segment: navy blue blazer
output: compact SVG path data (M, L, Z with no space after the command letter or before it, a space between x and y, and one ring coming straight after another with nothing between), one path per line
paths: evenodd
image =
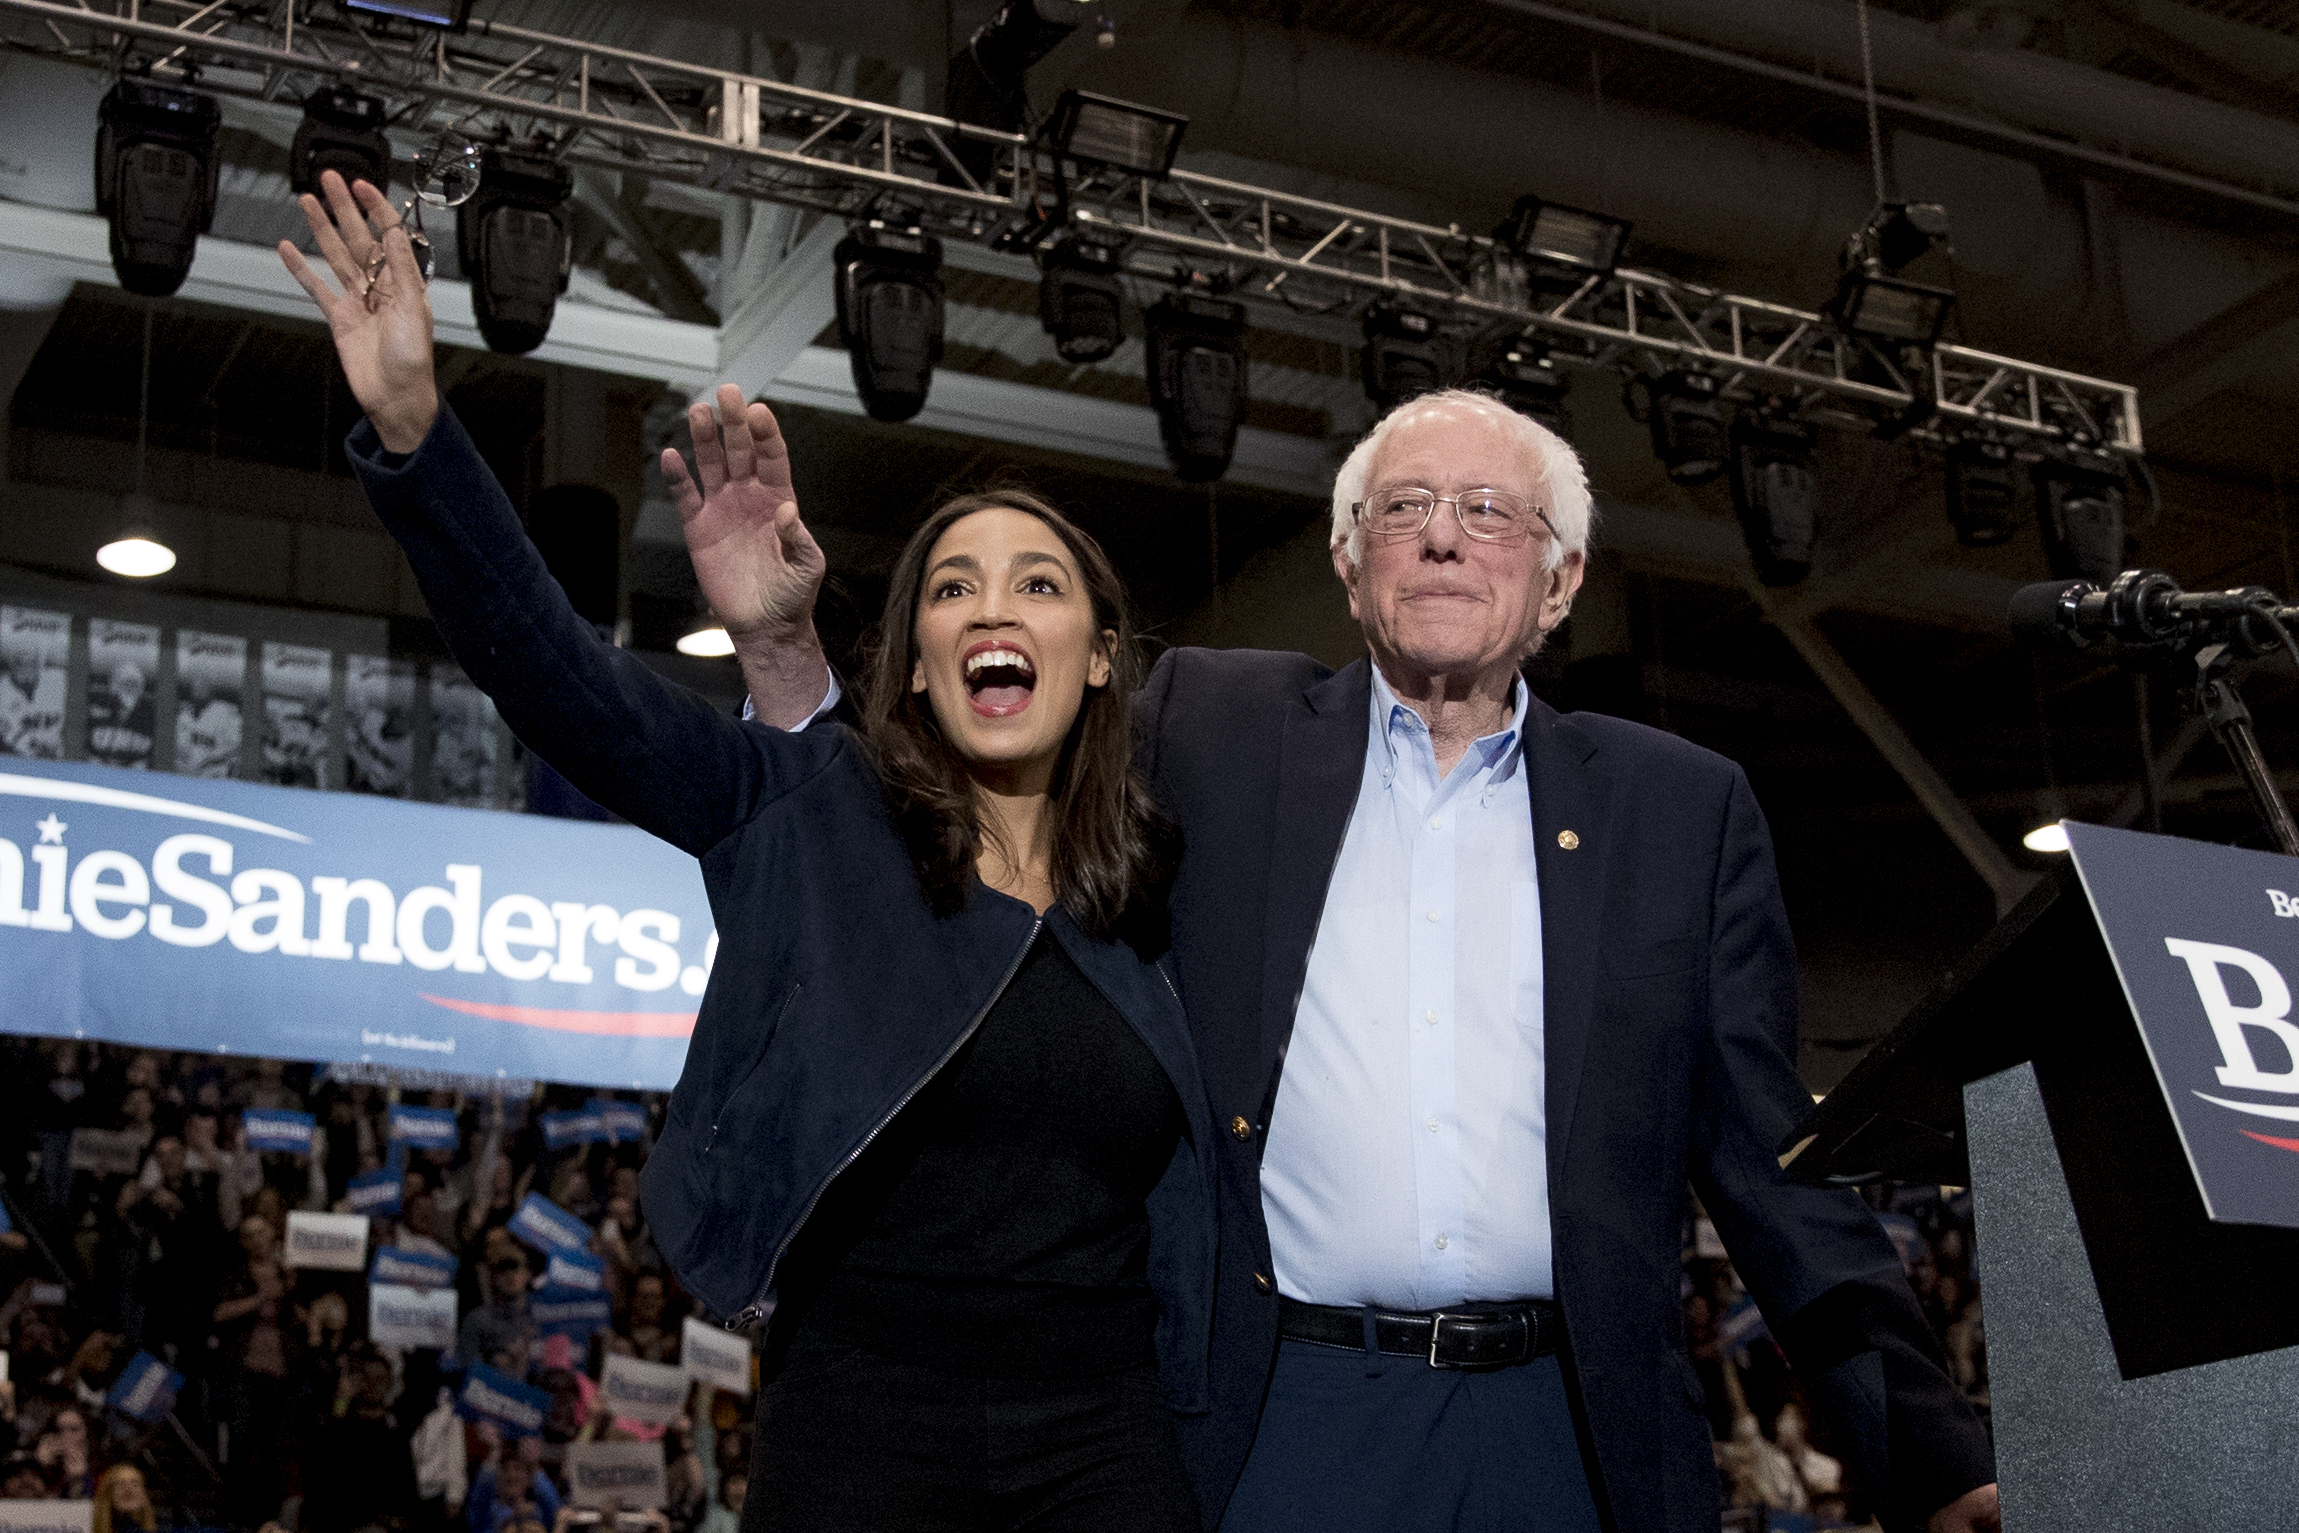
M734 719L601 640L573 611L458 421L445 407L424 443L405 459L388 454L363 420L346 449L378 515L406 551L430 608L458 661L523 741L590 798L699 859L721 943L663 1131L642 1172L641 1196L659 1247L688 1289L720 1316L748 1315L769 1300L776 1263L829 1183L978 1027L1043 925L1138 1034L1166 1072L1186 1115L1186 1133L1149 1200L1149 1280L1161 1304L1157 1338L1161 1383L1177 1411L1204 1410L1215 1252L1213 1130L1184 1015L1166 972L1122 944L1091 939L1057 906L1041 920L1028 905L977 885L964 911L937 917L923 894L872 765L847 728L833 722L796 734Z
M1557 1293L1567 1324L1566 1370L1591 1481L1613 1527L1638 1533L1715 1533L1720 1502L1707 1421L1683 1336L1680 1250L1688 1182L1699 1195L1795 1368L1852 1443L1853 1470L1884 1497L1887 1526L1921 1528L1931 1513L1994 1477L1986 1434L1949 1378L1891 1244L1856 1193L1794 1184L1779 1169L1775 1148L1810 1106L1795 1071L1797 972L1765 823L1742 772L1729 761L1664 733L1596 714L1562 715L1534 700L1523 744L1537 841L1544 951L1547 1157ZM1248 1454L1279 1341L1258 1180L1261 1149L1330 876L1360 787L1371 683L1363 658L1335 674L1302 654L1177 649L1160 659L1140 699L1141 757L1160 806L1182 829L1185 850L1173 896L1173 952L1222 1138L1222 1228L1211 1412L1182 1423L1184 1447L1212 1527Z

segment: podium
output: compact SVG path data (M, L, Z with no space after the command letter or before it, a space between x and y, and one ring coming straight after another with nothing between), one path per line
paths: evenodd
M2299 1035L2286 976L2299 976L2299 859L2070 823L2071 864L2036 888L1819 1104L1782 1147L1782 1164L1804 1180L1847 1185L1881 1178L1971 1186L2005 1526L2012 1533L2204 1527L2277 1528L2299 1524L2299 1247Z

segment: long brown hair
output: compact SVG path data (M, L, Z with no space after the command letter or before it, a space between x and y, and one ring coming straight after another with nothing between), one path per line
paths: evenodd
M943 733L925 696L912 691L917 613L931 551L947 528L976 511L1005 507L1043 522L1066 546L1090 599L1095 630L1114 632L1109 685L1087 689L1053 777L1052 881L1058 901L1086 931L1098 937L1121 936L1139 946L1162 945L1163 903L1172 863L1172 829L1158 814L1134 765L1131 700L1144 675L1139 644L1121 579L1099 543L1042 499L1025 491L963 495L939 507L909 540L894 567L863 691L864 736L873 754L922 886L938 913L952 914L967 903L984 837L973 780Z

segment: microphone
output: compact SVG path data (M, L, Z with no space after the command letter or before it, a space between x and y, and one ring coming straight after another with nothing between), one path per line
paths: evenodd
M2008 611L2016 639L2029 646L2086 648L2104 639L2135 646L2157 645L2192 635L2199 628L2223 625L2233 630L2226 636L2263 655L2281 640L2274 630L2276 621L2299 621L2299 610L2284 607L2273 591L2257 586L2186 594L2168 574L2151 570L2127 570L2105 588L2084 580L2050 581L2023 586L2012 597Z

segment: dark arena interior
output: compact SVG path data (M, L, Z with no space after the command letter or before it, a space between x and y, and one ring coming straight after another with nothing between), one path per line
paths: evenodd
M708 904L690 864L598 808L496 711L493 686L377 516L350 433L363 418L328 326L275 248L315 237L296 195L356 175L425 221L438 396L468 433L574 610L618 662L739 717L751 685L691 559L664 450L690 448L688 407L724 383L771 407L827 577L814 611L822 648L859 697L904 543L955 495L1034 493L1105 549L1133 603L1145 667L1173 648L1302 652L1336 670L1368 654L1330 553L1335 471L1389 409L1440 388L1481 390L1561 438L1595 496L1583 581L1522 672L1538 717L1581 713L1642 724L1746 775L1773 851L1793 949L1800 1041L1788 1063L1815 1102L1846 1102L1813 1130L1897 1253L1931 1357L1993 1446L2005 1527L2274 1526L2212 1497L2273 1468L2144 1422L2285 1400L2299 1337L2268 1328L2139 1361L2136 1309L2118 1308L2116 1242L2299 1228L2299 1198L2236 1216L2180 1115L2244 1080L2263 1093L2236 1136L2286 1185L2299 1039L2258 944L2203 885L2153 884L2206 1060L2191 1090L2094 879L2081 826L2203 847L2266 916L2276 858L2299 854L2280 795L2298 758L2293 390L2299 386L2299 5L2280 0L0 0L0 1528L539 1533L614 1524L677 1533L817 1525L762 1503L780 1365L770 1303L713 1307L692 1279L694 1239L660 1238L640 1175L701 1109L672 1092L717 956L764 943ZM1681 1355L1719 1497L1663 1516L1591 1469L1621 1528L1925 1528L1831 1404L1787 1284L1743 1275L1716 1218L1687 1187L1680 1238L1681 1318L1652 1348ZM2087 1166L2079 1120L2096 1109L2025 1044L2026 1003L1986 998L1957 1050L1898 1098L1877 1048L1910 1015L1957 1017L1984 963L2065 962L2035 995L2086 996L2075 959L2021 948L1999 922L2074 889L2069 823L2123 983L2049 1026L2116 1032L2171 1185ZM2033 1210L1991 1210L1978 1096L1967 1146L1955 1089L2033 1058L2082 1237L2052 1281L2098 1282L2144 1494L2107 1426L2024 1433L2046 1257L2007 1240ZM1714 846L1687 843L1614 904L1716 876ZM1236 1107L1241 1141L1283 1126L1268 1092ZM1767 1117L1758 1163L1789 1153L1797 1116ZM1698 1092L1733 1074L1724 1052L1690 1067Z

